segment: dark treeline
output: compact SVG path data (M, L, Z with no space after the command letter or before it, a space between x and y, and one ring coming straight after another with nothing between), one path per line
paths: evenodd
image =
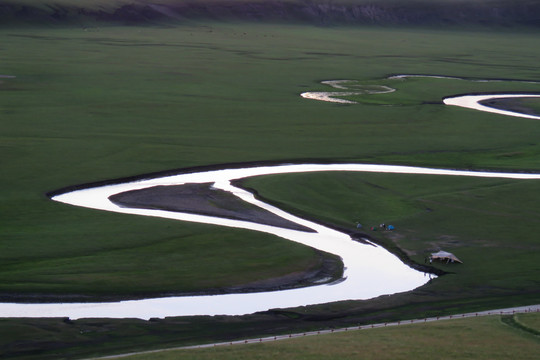
M346 0L340 1L318 0L303 1L283 0L271 0L267 1L249 0L240 1L230 0L183 0L162 2L158 1L137 1L115 5L113 0L107 8L90 7L74 0L71 6L68 1L59 6L52 0L50 5L30 5L7 0L0 5L0 24L24 22L44 22L53 23L95 21L129 24L148 23L159 21L181 22L188 20L235 20L258 21L293 22L310 23L320 25L362 25L373 24L380 25L459 26L463 25L504 26L540 26L540 1L526 0L486 0L476 1L414 0L408 1L388 0L384 1L370 0Z

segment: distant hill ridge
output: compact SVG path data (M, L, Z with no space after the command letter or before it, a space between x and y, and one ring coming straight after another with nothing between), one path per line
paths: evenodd
M300 22L321 25L336 25L340 24L355 25L377 24L382 25L470 25L530 26L540 27L540 0L345 0L217 0L111 0L107 2L100 0L49 0L7 0L0 3L0 24L48 22L46 23L76 23L87 21L126 23L130 24L160 22L158 21L180 22L188 20L233 20L283 22Z

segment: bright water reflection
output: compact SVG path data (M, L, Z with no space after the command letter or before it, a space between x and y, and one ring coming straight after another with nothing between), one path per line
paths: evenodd
M273 308L282 308L353 299L367 299L383 295L411 290L426 283L430 278L404 264L396 257L380 247L355 242L347 235L286 213L281 210L257 200L250 193L230 185L231 180L260 175L320 171L351 171L443 175L510 178L519 179L540 179L540 174L515 174L448 170L398 166L363 164L335 164L329 165L306 164L256 167L240 169L229 169L176 175L128 183L104 186L75 191L55 196L54 200L73 205L124 213L159 217L256 230L269 233L340 256L345 264L345 281L334 284L321 285L304 288L270 292L203 296L172 297L105 303L21 304L0 303L0 317L69 317L74 319L86 317L129 318L143 318L192 315L215 315L220 314L235 315L246 314ZM186 183L203 183L214 182L216 187L232 192L243 199L293 221L317 231L312 233L279 228L242 221L158 210L136 209L119 207L108 200L109 196L120 192L160 185L178 185Z
M536 94L507 94L505 95L468 95L444 98L444 104L451 105L493 113L504 115L540 120L540 116L521 113L513 111L500 109L480 104L483 101L498 99L525 98L540 98L540 95Z
M540 179L540 174L500 173L448 170L400 166L361 164L305 164L299 165L264 166L239 169L229 169L183 174L134 182L83 189L55 196L53 200L73 205L128 214L152 216L260 231L268 233L340 256L345 264L345 280L337 283L290 290L241 294L175 297L103 303L66 303L34 304L0 303L0 317L69 317L73 319L86 317L99 318L143 318L194 315L240 315L276 308L284 308L346 300L374 298L378 296L411 290L425 284L430 278L404 264L396 257L381 247L354 242L348 235L296 217L255 199L252 194L231 185L231 180L262 175L323 171L349 171L484 177L522 179ZM192 214L155 210L123 208L112 203L107 197L123 192L161 185L180 185L187 183L214 183L215 187L231 192L244 200L274 213L288 220L313 229L314 233L285 229L243 221ZM539 119L540 117L491 108L481 105L479 101L496 98L540 96L536 95L499 95L465 96L444 99L445 104L508 115ZM345 95L341 93L307 93L302 95L307 98L328 101L349 102L331 97ZM355 93L381 93L393 91L390 87L354 89ZM348 80L329 82L332 87L344 89L351 85ZM395 78L407 78L415 75L400 75Z

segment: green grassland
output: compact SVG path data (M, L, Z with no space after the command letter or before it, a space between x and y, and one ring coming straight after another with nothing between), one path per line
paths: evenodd
M272 359L283 357L294 359L412 359L452 359L465 357L472 359L506 359L514 357L521 359L535 359L540 339L529 331L507 325L498 315L484 318L476 318L444 321L437 323L406 325L394 328L381 328L324 335L312 336L271 343L239 345L229 347L223 346L206 349L169 351L129 356L125 359L133 360L152 359L161 360L182 358L184 359ZM539 314L519 314L519 320L531 323L540 319ZM538 321L535 326L526 330L539 331Z
M438 61L425 61L419 69L418 59L427 54L415 52L416 45L432 56L448 57L443 47L433 48L435 41L456 41L464 36L460 33L439 33L427 38L423 31L400 32L400 40L392 30L294 27L216 25L170 29L150 28L104 28L90 32L79 29L7 30L3 32L4 73L18 77L3 80L0 107L3 119L2 143L3 193L3 265L0 287L4 293L20 292L21 287L28 293L102 294L123 287L124 273L139 272L140 264L153 264L157 267L144 292L157 293L178 283L176 291L206 290L206 281L176 282L186 274L175 266L185 244L202 236L207 242L204 247L216 251L207 261L229 256L219 251L222 229L153 219L138 219L65 206L48 201L44 193L64 186L183 167L249 161L316 159L322 161L351 161L388 162L464 168L538 169L538 122L490 115L441 105L440 97L470 90L536 90L539 84L505 83L472 83L467 81L439 79L384 80L386 70L397 68L393 52L404 58L398 62L404 73L439 73ZM396 86L398 92L370 96L396 106L339 106L301 99L299 92L324 88L315 79L352 78ZM258 234L230 231L228 236L241 242L248 238L276 248L276 262L287 262L291 259L278 256L284 243ZM445 65L445 74L471 76L471 69L456 60L452 71ZM498 36L497 40L526 45L527 33ZM314 253L304 251L302 256L313 257L283 270L287 274L314 260ZM509 56L512 72L497 71L498 76L511 78L518 58ZM479 34L478 54L492 35ZM179 275L172 278L158 274L160 265ZM193 228L208 229L207 233L193 235ZM535 79L534 74L525 73L515 78ZM197 255L186 261L199 262ZM37 51L39 60L30 55Z
M245 184L256 189L259 195L277 202L280 207L309 218L313 218L354 231L357 221L364 225L362 231L387 248L398 248L404 250L411 259L422 264L429 253L441 250L452 251L465 264L435 264L439 268L451 273L435 280L421 289L426 292L444 293L446 298L462 297L465 292L468 298L481 297L490 294L536 294L540 285L535 275L540 268L534 259L540 249L536 235L540 230L536 220L539 214L535 207L536 199L534 195L540 191L540 184L535 181L526 181L415 175L373 174L348 173L344 174L321 173L317 174L294 174L248 179ZM395 231L369 231L372 226L378 227L380 223L392 224L396 227Z
M341 161L400 164L475 169L540 171L540 124L533 120L512 118L441 105L441 97L460 93L491 91L539 91L539 85L513 82L481 83L435 79L384 80L390 74L435 74L483 79L540 80L538 32L514 30L506 32L345 27L325 28L307 26L208 22L181 26L61 28L57 27L4 28L0 32L0 75L13 75L17 78L0 78L0 169L0 296L77 296L102 297L199 291L282 275L315 265L318 258L313 251L276 238L252 232L100 212L51 202L44 194L65 186L185 167L253 161ZM421 264L426 251L439 246L456 253L466 264L442 269L454 272L417 291L365 302L346 302L251 318L171 319L162 322L122 321L98 321L94 332L79 333L81 321L71 325L60 320L2 320L1 353L6 356L29 356L43 349L56 347L69 356L208 341L295 329L329 327L338 324L538 302L538 258L536 182L408 177L392 178L387 175L313 174L255 179L262 195L310 217L346 227L359 220L366 225L393 221L399 230L391 234L371 234L390 248L397 247ZM354 79L370 84L395 85L397 92L371 96L357 105L345 106L301 99L301 91L327 91L321 80ZM21 337L10 331L17 324L40 328L51 336L45 343L28 340L23 350L16 350ZM285 184L298 191L296 198L280 191ZM73 343L56 336L65 330Z

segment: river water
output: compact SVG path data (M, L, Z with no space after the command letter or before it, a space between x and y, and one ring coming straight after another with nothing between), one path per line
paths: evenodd
M481 172L370 164L296 164L228 169L182 174L119 184L88 188L57 195L53 200L71 205L136 215L151 216L253 230L268 233L330 253L341 257L345 266L344 280L334 283L280 291L222 295L182 296L100 303L44 303L36 304L0 303L0 317L68 317L73 319L82 318L139 318L143 319L193 315L240 315L276 308L284 308L346 300L370 299L382 295L409 291L426 283L431 277L404 264L398 258L381 247L354 241L346 234L294 216L270 205L255 199L251 193L231 185L232 180L261 175L326 171L344 171L411 174L425 174L445 176L463 176L520 179L540 179L540 174ZM244 200L316 231L312 233L280 228L243 221L200 215L156 210L125 208L113 204L107 197L121 192L161 185L180 185L187 183L214 183L214 187L229 191ZM464 96L444 99L445 104L489 111L477 102L491 98L513 97L517 94L505 95L498 94L478 97ZM499 114L528 117L532 116L495 109ZM325 96L326 101L333 101L331 97Z

